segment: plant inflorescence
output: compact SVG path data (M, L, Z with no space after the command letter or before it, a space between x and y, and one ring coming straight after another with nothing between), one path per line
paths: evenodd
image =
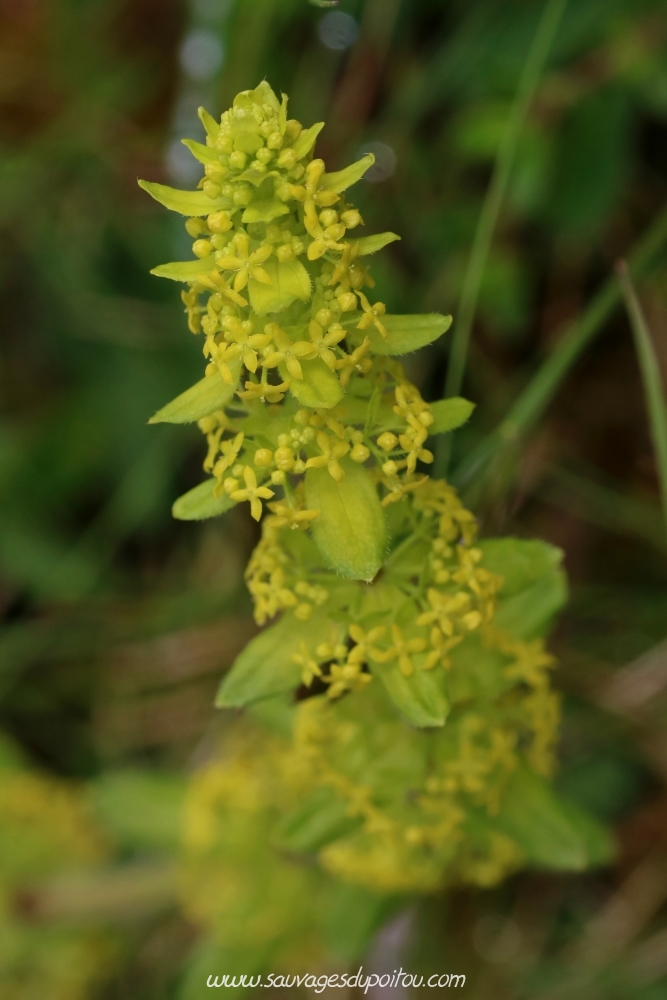
M211 517L246 502L262 533L245 573L259 625L271 624L245 649L220 687L220 707L249 707L235 751L194 780L188 814L189 844L202 858L223 839L232 853L258 838L266 849L316 855L325 872L378 893L425 892L454 880L490 885L526 862L578 868L607 855L605 835L572 807L562 805L550 789L560 705L548 679L555 662L542 643L549 622L566 597L559 552L542 542L477 538L477 522L448 483L429 478L429 437L451 431L466 420L474 407L461 398L427 404L396 358L438 339L449 327L449 316L392 316L375 296L367 258L398 238L394 233L358 236L363 220L345 194L373 163L372 155L332 173L313 152L322 123L306 129L287 117L287 103L264 84L238 96L219 123L201 110L207 144L185 141L205 170L196 192L141 182L156 200L185 216L195 259L159 266L153 273L188 284L182 295L191 332L202 337L206 368L203 379L157 413L153 421L197 422L207 441L206 480L175 502L174 514L184 520ZM276 868L275 883L288 899L281 868ZM239 821L247 834L231 836Z

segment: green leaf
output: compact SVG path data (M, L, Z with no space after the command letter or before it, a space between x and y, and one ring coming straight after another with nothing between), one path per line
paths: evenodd
M419 656L412 657L416 665L415 672L407 678L395 663L388 667L374 664L372 672L381 679L394 705L410 723L421 728L443 726L449 710L449 704L444 692L444 675L441 669L425 671L419 666Z
M220 151L214 148L190 139L181 139L182 143L200 163L205 164L213 162L220 162Z
M220 124L202 107L198 107L198 116L207 133L212 139L216 138L220 130Z
M292 660L292 655L300 652L302 641L310 648L324 640L340 641L345 629L343 625L331 622L324 613L316 611L307 622L298 621L291 613L284 615L279 621L263 631L248 644L239 656L220 686L215 702L218 707L241 707L266 698L292 691L301 683L301 667Z
M426 314L422 315L387 315L381 318L388 334L386 340L375 327L371 327L364 333L370 338L372 350L376 353L387 355L402 355L418 349L434 341L450 328L452 317L438 314Z
M162 184L140 180L137 182L141 188L146 191L156 200L167 208L187 216L202 217L219 210L234 208L233 204L229 198L223 197L212 199L201 190L191 191L178 190Z
M361 256L375 253L391 243L400 240L401 237L391 232L388 232L360 238L356 243L358 247L358 254Z
M157 276L180 282L188 282L196 280L199 276L211 274L215 269L215 261L212 255L211 257L182 262L173 262L157 266L150 273Z
M289 213L289 207L275 197L271 199L253 201L245 210L242 217L242 223L270 222L279 217Z
M194 422L224 407L232 399L240 372L241 360L236 358L228 364L235 382L231 385L224 381L218 372L204 378L184 392L154 414L149 420L151 424L165 422L180 424Z
M503 577L502 597L508 597L520 592L545 577L560 569L563 556L562 550L540 540L529 540L510 537L481 540L477 545L482 549L484 567Z
M234 506L234 502L225 494L219 497L215 496L214 491L217 481L211 478L204 481L177 499L172 506L172 514L174 518L181 520L202 520L221 515Z
M495 824L521 847L528 861L537 866L560 871L581 871L595 865L603 865L611 861L615 852L615 845L607 829L572 803L560 799L546 781L523 765L511 777Z
M368 153L360 160L339 171L329 173L325 173L322 179L322 185L325 189L340 193L359 181L370 167L374 164L375 158L372 153Z
M568 596L566 577L562 571L557 571L523 591L506 599L500 598L494 620L495 624L521 639L529 639L544 636L557 612L566 604Z
M292 378L286 368L281 364L280 369L282 379L290 379L290 392L302 405L312 408L330 408L336 405L344 396L344 390L336 374L319 358L301 362L303 376L301 380Z
M250 302L253 309L259 316L284 310L297 299L308 301L311 293L311 281L307 271L300 261L294 260L283 263L274 258L270 258L262 265L271 279L271 284L266 284L251 277L249 281Z
M296 154L298 159L302 159L313 147L317 137L324 126L324 121L313 125L309 128L302 131L291 147Z
M429 428L429 434L433 435L448 432L464 424L469 418L475 408L475 404L461 397L451 397L430 404L435 421Z
M318 851L329 843L353 832L360 824L359 818L349 817L347 803L339 798L331 787L325 786L319 788L304 800L282 820L277 830L276 845L280 849L298 852L310 853Z
M336 482L326 468L312 468L307 471L305 481L307 507L320 510L320 516L313 522L312 533L318 548L330 567L346 578L370 581L374 578L384 562L387 542L385 516L374 485L366 469L346 458L340 461L346 475L340 483Z
M542 541L511 538L482 540L479 545L484 554L483 566L502 577L504 581L500 592L495 621L498 625L520 638L531 638L545 633L552 618L567 600L567 581L561 566L563 554L561 550Z

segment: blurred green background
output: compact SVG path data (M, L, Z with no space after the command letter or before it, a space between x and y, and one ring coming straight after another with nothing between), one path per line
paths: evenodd
M2 848L0 918L24 942L18 950L0 942L0 998L159 1000L176 997L198 934L176 906L171 868L181 784L207 753L220 724L211 702L219 677L254 632L242 572L257 535L244 510L204 524L173 522L170 502L199 481L203 446L197 428L147 427L149 415L201 376L200 346L187 332L177 287L149 276L151 266L190 255L183 226L138 189L137 176L190 188L200 173L179 139L203 137L195 110L202 103L216 116L263 77L290 96L290 114L307 124L327 120L317 151L335 169L371 148L377 164L353 192L369 231L395 230L403 237L372 262L378 295L392 312L456 311L465 268L504 127L544 6L541 0L342 0L336 9L287 0L0 0L0 293L2 297L0 463L0 814L3 776L38 772L73 782L104 831L106 866L84 883L52 882L58 865L12 865L13 842ZM659 1000L667 991L667 538L660 511L659 479L630 328L621 306L612 310L519 447L507 448L476 476L466 473L466 460L507 413L538 367L667 204L667 11L664 0L573 0L566 8L528 115L484 275L463 390L478 408L454 443L452 475L481 519L483 532L538 536L563 548L573 596L553 641L565 706L559 786L616 829L621 847L616 868L570 878L524 872L496 891L457 891L415 906L375 946L381 965L465 972L468 998ZM667 379L667 273L659 252L637 282L663 375ZM448 337L443 345L409 357L409 373L430 401L443 395ZM103 939L83 986L65 973L86 963L61 943L78 920L99 925Z

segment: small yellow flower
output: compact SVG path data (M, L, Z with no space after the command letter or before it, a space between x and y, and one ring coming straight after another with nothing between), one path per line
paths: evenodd
M327 466L329 473L336 482L341 482L345 474L338 460L344 456L350 449L350 444L345 441L336 441L332 444L331 438L324 432L319 432L316 439L321 455L308 459L306 463L306 468L319 468Z
M250 276L260 282L270 284L271 280L267 272L260 266L271 256L273 249L270 245L263 245L251 253L249 236L243 234L237 234L232 241L235 246L237 252L236 256L222 253L216 257L216 264L223 270L229 270L237 272L234 281L234 291L238 293L245 288Z
M358 625L354 624L349 627L349 634L356 644L350 651L347 662L360 664L366 662L369 658L373 659L384 654L373 644L383 637L386 631L386 626L378 626L372 629L367 633Z
M292 342L287 334L274 324L268 324L276 329L272 331L272 336L276 349L269 354L262 363L267 368L274 367L283 362L291 376L300 380L304 378L299 359L311 359L316 356L317 350L314 344L304 341Z
M239 431L233 440L230 439L222 442L220 446L222 456L215 464L213 468L213 472L216 477L220 478L224 472L235 464L244 439L244 433Z
M251 515L257 521L261 520L262 508L261 499L269 499L274 496L274 492L266 487L257 485L256 475L254 471L250 466L246 465L243 470L243 477L246 485L245 489L237 490L231 494L231 499L237 502L249 501L251 508Z
M378 302L371 306L366 296L361 292L357 290L357 295L361 303L364 314L357 325L358 329L365 330L374 325L385 340L388 336L386 328L381 321L381 317L386 313L386 307L382 302Z
M268 382L259 382L245 381L245 391L237 391L237 394L241 399L250 401L256 399L273 404L280 402L283 398L285 393L289 387L289 381L284 381L276 385L269 384Z
M336 363L336 357L334 353L330 348L338 344L345 336L345 331L340 324L333 324L329 327L328 331L325 335L323 329L318 320L311 320L309 327L309 334L316 350L316 356L319 356L333 371Z
M415 637L411 639L405 639L402 631L395 623L391 627L393 644L389 649L382 651L379 657L372 657L379 662L388 662L398 658L399 668L406 677L414 674L414 666L412 662L412 654L424 651L427 646L427 640L421 637Z
M272 512L276 515L277 519L275 523L276 527L289 527L293 529L306 529L312 521L321 515L319 510L294 510L285 504L278 502L267 504Z
M318 663L311 655L305 642L301 642L298 653L292 654L291 658L294 663L301 667L302 671L301 675L304 685L309 687L315 677L322 677L322 672Z
M344 355L343 358L336 362L336 369L339 371L341 384L346 387L354 371L357 371L363 374L367 373L372 367L372 361L366 357L370 349L370 341L367 336L361 345L357 348L349 355Z

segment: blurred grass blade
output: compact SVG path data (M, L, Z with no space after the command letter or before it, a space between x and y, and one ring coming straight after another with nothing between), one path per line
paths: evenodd
M568 326L554 349L543 362L498 427L472 450L455 470L452 480L459 487L466 486L476 475L480 474L499 450L518 441L522 435L533 427L545 412L563 380L581 354L599 332L621 299L620 286L615 277L610 277L591 301L581 316ZM628 270L635 278L642 274L651 264L667 238L667 206L654 221L628 257Z
M541 19L525 64L518 88L497 154L492 178L481 210L467 267L464 276L445 383L445 398L460 395L472 327L477 307L482 280L494 232L507 189L521 133L541 78L546 60L568 0L547 0ZM438 476L446 473L451 447L451 438L442 438L437 445L434 474Z
M641 373L653 442L655 447L657 468L660 484L665 530L667 535L667 402L660 369L649 330L625 261L620 261L617 265L617 271L623 296L628 313L634 339Z

